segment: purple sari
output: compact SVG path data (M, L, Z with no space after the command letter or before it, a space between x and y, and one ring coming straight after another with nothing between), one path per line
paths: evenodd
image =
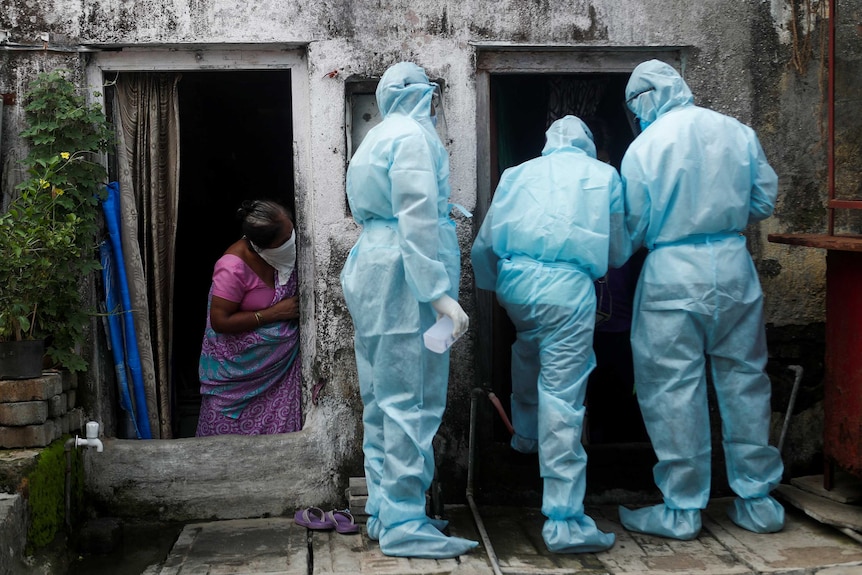
M209 309L212 299L212 287L208 299L207 321L199 367L202 401L196 436L232 434L255 435L293 432L301 429L301 368L299 356L299 333L297 321L276 322L260 327L253 331L231 334L219 334L212 329L209 318ZM276 284L274 297L270 305L297 293L297 276L295 268L288 282L283 285Z

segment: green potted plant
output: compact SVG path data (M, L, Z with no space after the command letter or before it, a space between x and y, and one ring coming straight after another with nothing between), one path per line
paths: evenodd
M87 363L77 352L91 314L84 302L81 281L100 267L96 250L100 216L99 200L103 197L107 170L96 160L111 142L112 130L99 105L88 105L62 69L41 74L34 81L26 97L25 115L29 126L21 135L30 145L29 153L24 162L31 177L17 186L20 194L0 217L0 277L8 278L6 288L0 291L0 342L44 340L46 353L53 365L74 371L85 370Z

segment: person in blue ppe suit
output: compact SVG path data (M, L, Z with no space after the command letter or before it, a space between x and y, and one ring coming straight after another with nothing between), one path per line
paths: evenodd
M432 106L436 85L431 83L421 66L403 61L387 68L375 92L382 121L368 132L349 164L346 183L348 200L354 219L363 229L341 272L341 284L355 329L355 352L363 410L365 471L368 490L368 534L386 555L429 558L456 557L477 546L477 542L442 534L446 523L426 517L424 496L434 477L433 439L441 422L447 397L449 353L436 354L424 348L422 335L442 314L452 318L455 338L465 333L470 320L456 301L460 274L460 252L454 222L449 216L449 156L436 132Z
M546 143L541 156L504 171L470 253L477 287L494 292L516 328L517 336L512 348L512 421L515 431L510 446L521 453L537 453L544 483L542 512L547 518L541 534L549 551L563 553L597 552L612 547L615 535L600 531L582 507L586 484L586 454L581 441L588 376L596 364L592 346L596 311L595 280L605 275L609 262L616 267L626 262L628 242L625 230L621 182L615 168L596 159L596 150L589 127L574 115L556 120L546 132Z
M627 104L643 129L624 155L621 171L625 192L627 227L635 247L649 248L637 289L631 337L637 398L658 460L653 476L663 495L663 504L632 510L620 507L621 522L628 530L686 540L697 536L701 527L701 510L707 506L710 489L711 445L705 367L709 366L722 421L722 438L729 484L738 497L727 511L732 521L744 529L760 533L779 531L784 525L784 508L768 494L782 479L783 465L778 450L768 444L771 387L765 371L767 356L761 287L742 232L747 225L764 219L772 214L777 193L777 176L770 167L754 131L731 117L694 105L691 90L673 67L655 59L637 65L626 86Z

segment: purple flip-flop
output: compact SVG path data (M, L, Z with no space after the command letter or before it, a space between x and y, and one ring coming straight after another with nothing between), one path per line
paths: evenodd
M351 534L359 532L359 525L356 524L352 515L349 510L345 509L346 510L333 510L326 513L326 518L329 524L340 534Z
M309 508L297 510L295 514L295 523L306 528L314 530L330 530L337 526L329 520L326 513L321 509L317 507L309 507Z

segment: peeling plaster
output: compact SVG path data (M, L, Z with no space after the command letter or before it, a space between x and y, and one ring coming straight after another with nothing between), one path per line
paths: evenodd
M770 0L770 12L775 25L775 29L778 34L779 41L784 44L789 44L792 40L791 36L790 23L792 19L792 11L789 2L794 0Z

